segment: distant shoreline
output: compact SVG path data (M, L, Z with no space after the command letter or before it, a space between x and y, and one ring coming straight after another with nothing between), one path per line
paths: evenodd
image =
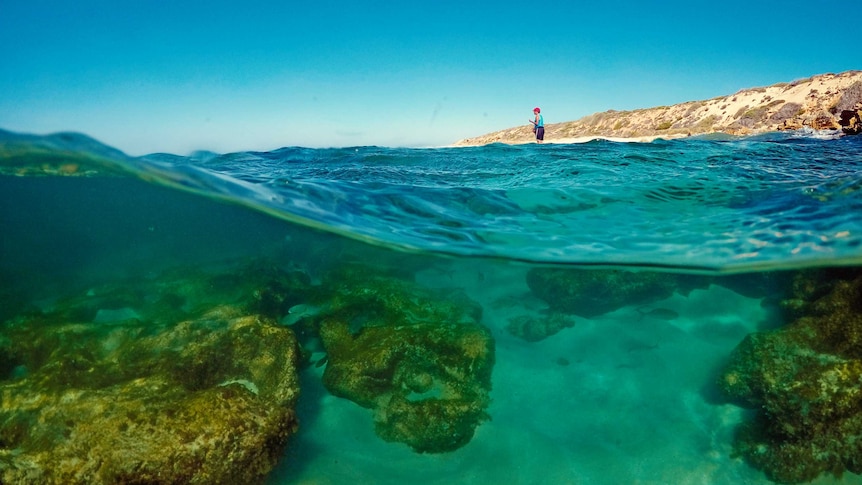
M576 137L548 139L543 140L543 144L574 144L585 143L597 140L601 140L625 143L648 143L660 139L672 139L685 138L691 136L686 134L677 134L673 135L659 135L632 137L620 137L596 135ZM455 148L462 147L473 147L482 146L493 143L501 143L509 145L515 145L536 144L536 140L501 141L486 143L467 144L463 140L455 144L446 146Z
M545 143L578 143L598 139L626 142L640 142L717 133L733 135L746 135L808 128L816 130L841 130L847 134L859 134L862 130L862 69L835 74L823 74L800 80L763 87L744 89L733 94L700 101L690 101L674 105L627 111L611 110L590 115L575 121L546 124ZM522 125L457 141L450 146L479 146L495 143L515 144L536 143L530 125Z

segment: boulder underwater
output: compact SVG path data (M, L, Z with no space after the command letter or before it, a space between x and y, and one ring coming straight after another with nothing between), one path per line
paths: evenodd
M556 334L562 330L575 326L575 319L569 315L557 312L548 312L539 316L531 315L520 315L509 319L506 329L510 334L529 342L536 342Z
M753 419L740 425L735 436L734 451L779 484L809 482L825 472L839 477L846 471L862 474L862 443L858 438L862 433L862 270L842 270L828 269L802 271L793 278L791 293L781 304L793 321L781 328L749 335L737 346L718 380L719 387L730 401L755 410Z
M534 295L548 303L551 311L572 314L587 318L591 318L614 311L629 305L642 305L668 298L676 292L687 294L693 289L705 286L705 278L700 276L647 271L559 268L533 268L527 274L527 284Z
M276 317L290 301L278 302L286 295L303 291L302 277L254 265L215 275L187 269L153 278L103 286L53 304L51 310L34 310L9 320L0 331L0 483L38 484L167 483L259 483L274 466L298 425L294 407L299 394L298 364L300 356L297 341L291 330L277 324Z
M491 373L494 362L494 340L489 330L478 323L481 318L481 307L460 294L442 294L421 288L407 281L357 268L347 268L330 275L321 287L332 299L326 310L316 317L320 339L328 355L322 383L334 395L351 400L363 407L372 409L376 433L385 440L405 443L419 453L440 453L454 450L468 443L479 425L488 418L486 410L490 402Z

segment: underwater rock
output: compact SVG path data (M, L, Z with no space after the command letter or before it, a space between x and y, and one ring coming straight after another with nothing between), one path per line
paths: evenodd
M490 378L494 360L493 340L488 330L478 325L444 323L422 323L377 327L365 327L356 335L352 335L346 322L328 319L321 325L321 335L330 357L323 377L326 388L335 395L349 399L364 407L374 410L375 430L383 439L405 443L416 451L437 453L455 450L469 442L477 426L488 417L485 410L489 404Z
M482 317L482 307L460 291L433 291L422 288L408 281L363 265L347 265L326 275L320 290L329 300L327 304L329 314L352 314L370 325L381 325L402 323L406 320L416 322L450 322L473 323L480 321ZM358 324L354 321L351 326L355 330Z
M756 272L724 275L716 277L711 282L726 288L736 293L749 298L770 300L786 298L794 273L790 271L772 271L770 272Z
M823 472L839 476L845 471L862 474L862 443L858 438L862 433L862 273L857 269L849 272L828 270L800 272L793 281L793 309L802 316L784 328L748 335L735 349L719 380L719 385L727 397L740 404L757 410L755 420L739 426L734 445L736 452L754 466L764 471L770 479L783 483L798 483L812 480ZM850 279L832 278L839 274Z
M539 317L528 315L523 315L515 317L509 319L509 324L505 327L511 334L530 342L534 342L539 341L553 335L566 328L570 328L575 325L575 321L571 316L560 313L553 313Z
M262 312L273 305L267 292L276 292L279 285L289 286L290 278L273 271L261 273L254 281L241 282L246 269L212 276L194 272L160 277L147 281L94 289L88 295L67 299L52 311L19 316L0 329L0 446L0 483L48 484L151 483L252 483L260 481L274 467L297 423L293 407L299 394L297 341L291 330L278 325L275 317ZM115 304L140 317L115 321L94 321L111 298L112 290L116 290ZM69 320L68 315L91 315L91 320ZM238 284L214 284L223 277Z
M534 268L527 273L527 283L534 295L548 303L551 310L578 315L589 318L607 313L629 305L640 305L670 297L676 292L686 294L695 288L706 286L703 277L646 271L639 272L620 270L596 270L545 268Z
M156 325L171 324L217 306L228 305L250 314L259 314L278 319L288 313L289 308L303 301L311 288L309 276L301 271L285 271L265 261L261 260L233 267L227 267L217 272L210 272L194 267L181 267L165 271L155 278L147 279L136 279L107 284L90 289L85 295L76 295L59 300L51 310L57 317L69 321L89 322L107 313L131 315L135 312L140 320Z
M486 419L494 357L494 342L489 330L477 323L482 309L463 296L437 294L415 287L404 281L351 270L333 276L325 286L337 289L334 301L319 323L319 335L329 356L322 380L330 392L374 411L375 430L384 440L402 442L419 452L440 453L454 450L469 442L477 426Z

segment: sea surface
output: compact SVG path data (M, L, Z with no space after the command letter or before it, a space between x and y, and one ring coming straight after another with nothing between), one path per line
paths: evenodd
M0 132L0 323L105 282L154 277L175 267L224 265L228 261L266 259L283 268L299 268L314 281L338 265L360 263L395 274L420 287L462 293L481 307L481 323L493 336L496 354L487 416L467 445L445 453L418 453L403 443L385 441L375 434L372 411L328 392L320 380L327 365L321 348L308 349L317 363L300 371L299 427L268 479L268 484L486 484L768 484L774 481L733 450L734 432L752 411L714 395L720 369L745 336L787 325L764 295L715 282L722 278L757 279L757 275L862 266L862 137L843 137L831 132L792 132L743 137L695 137L635 144L598 140L574 144L423 148L358 147L325 149L288 147L268 152L165 154L131 157L80 134L40 136ZM509 330L514 318L546 315L556 304L528 283L530 272L551 269L697 276L707 283L645 301L622 302L605 311L568 314L574 324L539 339L528 340ZM814 483L862 483L860 476L846 471L841 478L821 474Z

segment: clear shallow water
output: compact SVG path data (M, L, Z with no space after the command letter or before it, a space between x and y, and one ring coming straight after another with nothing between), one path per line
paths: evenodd
M761 293L723 282L718 275L737 272L756 281L761 272L862 264L862 138L821 139L796 133L727 140L688 139L635 145L601 141L571 145L422 149L354 148L321 150L287 148L267 153L160 155L132 158L78 135L32 137L0 132L0 192L3 232L0 259L4 320L36 303L44 307L61 295L119 278L157 278L161 270L183 265L217 266L236 259L263 258L307 272L313 280L349 260L388 269L424 288L462 292L482 307L481 323L493 334L496 351L488 416L467 446L443 454L418 454L403 444L384 441L375 435L370 411L327 392L321 382L325 366L303 369L299 427L269 483L641 483L771 483L767 476L732 454L733 433L749 411L710 395L719 368L747 334L785 325ZM660 269L667 275L696 273L710 279L645 302L633 299L599 315L573 315L574 325L538 341L525 341L507 329L513 318L545 316L555 303L542 298L528 285L528 272L547 266ZM858 475L846 474L840 483L860 483ZM320 348L310 348L315 361L323 355Z
M149 180L199 192L250 207L290 221L396 249L464 256L491 257L537 263L635 265L729 271L830 264L856 264L862 261L862 185L859 175L862 164L862 142L856 137L829 139L793 133L727 140L689 139L626 144L598 140L584 144L500 146L470 148L398 149L371 147L325 149L286 148L267 153L210 154L198 153L191 157L156 155L130 159L92 141L59 137L17 141L14 135L6 134L8 144L23 143L24 150L44 146L101 156L106 170L129 170Z
M281 216L395 248L546 263L615 264L703 268L718 270L859 261L862 199L859 177L862 144L856 139L823 140L789 135L772 135L743 140L715 141L690 139L637 144L596 141L584 144L538 146L534 145L425 150L369 148L326 150L284 149L269 153L247 153L188 160L195 166L253 184L254 204L278 212ZM231 198L234 187L222 186L223 195ZM248 193L238 192L247 201Z

